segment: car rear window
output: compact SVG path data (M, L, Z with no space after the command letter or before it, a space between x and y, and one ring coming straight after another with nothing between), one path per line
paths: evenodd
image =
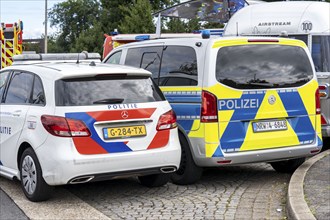
M254 89L277 88L295 87L300 86L311 80L313 77L313 70L307 55L305 51L301 47L281 45L244 45L240 46L233 46L220 48L217 55L216 72L216 77L219 82L228 86L239 89Z
M57 106L81 106L85 105L108 104L133 103L152 102L166 100L159 89L154 83L150 77L133 77L125 76L103 75L93 77L83 78L65 79L57 80L55 83L55 97Z

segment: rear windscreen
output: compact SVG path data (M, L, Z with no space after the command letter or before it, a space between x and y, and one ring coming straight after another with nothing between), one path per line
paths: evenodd
M301 47L281 45L244 45L242 46L233 46L221 48L218 52L217 56L216 71L216 77L219 82L228 86L239 89L255 89L276 88L295 87L300 86L311 80L313 77L313 70L307 55L305 51Z
M158 87L154 83L150 77L139 77L115 76L111 75L107 76L100 76L85 78L64 79L55 81L55 97L57 106L81 106L86 105L109 104L134 103L161 101L165 99Z

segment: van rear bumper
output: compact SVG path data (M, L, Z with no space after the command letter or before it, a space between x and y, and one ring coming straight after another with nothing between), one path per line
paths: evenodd
M200 150L200 148L193 147L193 154L195 162L198 166L205 167L211 167L227 165L244 164L249 163L278 161L296 158L306 157L315 155L321 151L322 147L322 141L319 140L311 144L287 147L282 147L270 149L259 150L249 151L230 153L223 153L223 157L214 157L206 158L204 154ZM193 141L195 145L196 141L196 139Z

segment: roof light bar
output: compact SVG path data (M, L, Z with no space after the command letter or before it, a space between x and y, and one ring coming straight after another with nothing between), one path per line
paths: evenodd
M78 54L76 53L58 53L38 54L25 54L15 55L13 58L14 62L21 61L50 61L69 60L78 60L78 56L79 56L79 60L93 60L97 59L100 60L101 58L100 54L96 53L93 53L83 52Z

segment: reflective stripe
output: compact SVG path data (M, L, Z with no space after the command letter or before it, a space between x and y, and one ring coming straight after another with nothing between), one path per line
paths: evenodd
M237 38L233 39L220 39L214 42L212 48L218 48L228 46L249 45L247 44L274 44L281 45L298 46L303 48L307 48L307 47L304 42L297 40L291 39L287 39L281 38L280 37L279 42L256 42L250 43L247 38Z
M259 109L260 105L255 108L244 108L234 109L234 112L220 140L220 144L222 148L225 152L228 151L238 151L242 145L244 141L249 124L249 121L254 119ZM259 104L263 101L265 94L263 93L257 93L253 94L247 93L243 93L242 97L237 100L257 100Z
M107 143L102 140L97 133L94 127L94 124L97 120L90 115L90 114L82 112L78 112L80 113L66 113L65 115L66 117L83 121L89 129L91 133L91 137L73 137L73 140L75 144L77 151L82 154L98 154L111 153L124 152L133 151L123 142L113 142Z
M281 98L283 104L289 117L297 116L299 116L288 120L291 126L294 130L301 144L307 144L314 141L315 137L315 130L308 116L308 114L305 107L303 102L298 92L296 91L292 91L294 92L278 93Z

